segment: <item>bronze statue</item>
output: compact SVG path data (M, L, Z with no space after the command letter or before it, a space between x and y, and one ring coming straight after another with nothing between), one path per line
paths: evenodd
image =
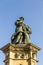
M15 32L12 36L11 38L11 42L14 44L20 44L18 43L22 44L23 42L23 44L31 42L30 41L30 34L32 33L31 29L28 25L24 24L24 19L25 18L21 17L15 22L16 27Z

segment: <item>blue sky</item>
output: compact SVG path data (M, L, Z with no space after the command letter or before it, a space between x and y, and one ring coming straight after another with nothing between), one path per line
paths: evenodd
M31 28L32 30L32 34L30 35L32 43L33 43L41 48L41 50L38 54L37 58L39 61L40 62L36 65L40 65L43 64L43 0L0 0L0 49L2 47L11 41L10 39L12 34L13 34L15 30L15 26L14 23L19 17L23 16L25 20L24 19L24 23L28 24ZM4 65L3 61L4 59L4 53L3 55L2 51L0 51L0 65Z

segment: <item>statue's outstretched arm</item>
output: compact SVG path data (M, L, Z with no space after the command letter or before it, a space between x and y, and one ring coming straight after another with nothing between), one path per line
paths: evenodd
M27 25L25 24L24 23L24 28L28 34L31 34L32 32L31 28Z
M31 29L28 25L27 27L28 31L31 35L32 31Z

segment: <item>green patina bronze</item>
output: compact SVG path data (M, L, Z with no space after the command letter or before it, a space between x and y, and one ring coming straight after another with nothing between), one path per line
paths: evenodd
M24 24L24 19L25 18L21 17L15 22L16 27L15 32L11 37L11 43L16 44L22 44L23 42L23 44L31 42L30 41L30 34L32 33L31 29L28 25Z

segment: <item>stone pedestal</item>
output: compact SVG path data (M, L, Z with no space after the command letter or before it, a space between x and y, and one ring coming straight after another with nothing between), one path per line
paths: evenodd
M35 45L31 43L27 44L17 44L17 45L10 43L9 43L0 49L4 52L5 56L5 61L4 59L5 65L36 65L37 61L37 52L41 49Z

